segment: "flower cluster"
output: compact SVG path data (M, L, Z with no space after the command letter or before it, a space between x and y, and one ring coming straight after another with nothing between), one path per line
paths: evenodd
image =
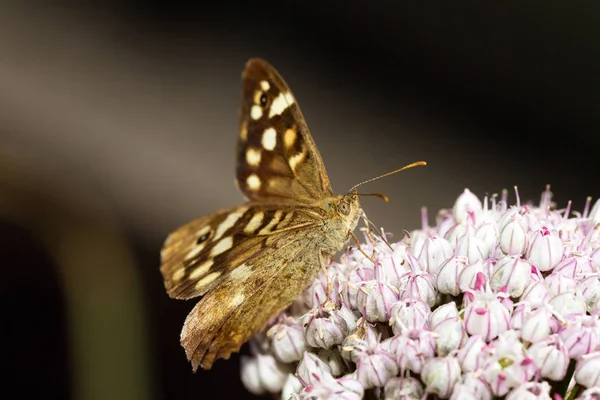
M508 206L506 191L483 202L467 189L461 194L452 208L438 212L434 228L427 224L427 212L423 209L423 226L395 243L388 243L385 233L375 237L373 231L365 231L366 242L345 252L340 261L328 264L327 277L322 273L288 311L272 321L267 332L253 337L252 357L243 357L241 374L244 384L252 393L279 392L282 399L360 399L364 397L391 399L419 399L427 397L445 399L600 399L600 201L590 210L590 198L581 214L570 209L556 210L547 187L538 206L520 204L517 190L516 205ZM332 288L327 296L327 281Z

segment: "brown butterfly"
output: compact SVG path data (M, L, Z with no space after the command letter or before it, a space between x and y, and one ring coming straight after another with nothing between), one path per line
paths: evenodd
M246 204L216 212L192 221L171 233L165 242L161 255L161 270L169 296L180 300L203 296L186 318L181 334L181 343L195 372L199 366L209 370L217 358L227 358L267 324L268 320L288 307L315 277L331 255L340 250L352 235L362 212L355 187L346 194L334 196L319 151L313 141L297 103L286 83L274 68L264 60L254 58L247 63L242 78L241 126L237 149L237 184L247 199Z

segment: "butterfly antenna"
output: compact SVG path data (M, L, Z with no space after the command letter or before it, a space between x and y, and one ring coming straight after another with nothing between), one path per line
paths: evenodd
M360 186L367 183L389 176L410 168L418 166L424 166L428 164L424 161L419 161L410 164L398 169L384 174L367 180L359 183L352 187L348 192L352 192L353 191Z

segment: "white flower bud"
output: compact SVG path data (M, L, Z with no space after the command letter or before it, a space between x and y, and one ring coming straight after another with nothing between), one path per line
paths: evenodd
M365 389L375 387L383 387L388 380L398 374L398 367L392 355L385 350L385 347L380 344L372 331L368 330L365 335L365 339L367 343L367 349L357 354L356 371L357 379Z
M573 278L562 274L558 272L553 272L544 279L544 283L548 290L549 296L553 297L564 292L571 292L575 290L577 286L577 281Z
M600 315L600 311L599 307L600 303L600 279L596 276L590 276L585 278L579 283L578 288L580 291L586 302L586 308L589 314L594 314L594 311L598 309L598 315Z
M477 228L475 232L475 236L482 241L486 245L491 253L497 245L499 240L500 234L499 230L495 222L486 222Z
M378 280L370 280L372 281L363 282L357 295L357 304L360 310L364 313L365 318L370 322L387 322L390 318L392 304L398 300L398 289L394 286L387 282L383 282Z
M558 315L564 319L568 316L572 314L585 314L586 310L586 305L585 300L581 294L577 291L573 292L564 292L560 294L555 296L550 300L550 304Z
M392 247L395 247L391 254L387 254L379 257L386 278L389 284L399 288L402 277L409 271L407 263L405 260L407 255L407 246L401 243Z
M281 392L280 400L289 400L292 396L301 392L303 386L299 379L295 375L290 373L287 377Z
M469 373L463 374L460 383L456 384L452 393L451 400L464 400L468 399L481 400L493 400L493 394L489 386L482 377L480 373L471 372Z
M456 247L456 254L465 257L467 260L467 264L471 264L489 257L491 247L487 245L484 241L476 237L474 233L468 231L467 233L459 238Z
M275 355L279 361L286 363L297 361L301 359L306 348L306 344L302 327L298 324L294 318L288 317L270 328L266 334L271 338L271 347Z
M551 393L551 387L547 381L543 381L541 382L528 382L524 383L517 387L512 390L506 395L505 400L552 400Z
M555 230L549 230L545 225L540 229L532 231L529 235L529 246L527 252L527 258L531 264L541 271L548 271L555 267L561 260L564 254L565 249L562 239L558 236L558 232Z
M553 273L560 273L566 276L571 277L575 279L579 279L583 276L591 275L597 272L592 265L590 257L586 255L582 254L578 254L572 253L570 256L564 259L557 265L553 271Z
M465 189L461 195L457 199L453 207L452 212L453 217L455 221L461 223L466 221L470 219L474 225L476 224L482 211L482 204L480 200L469 189Z
M418 379L411 377L393 377L385 384L384 391L384 400L412 400L421 399L424 393L424 389Z
M559 334L565 345L568 350L570 358L577 360L584 355L594 351L600 347L600 326L596 317L581 315L569 320L566 328L560 331Z
M431 312L429 305L421 300L416 300L412 301L408 299L404 299L397 302L392 305L391 315L389 323L392 327L394 334L399 334L405 331L409 331L415 329L420 330L427 327L428 319Z
M450 302L437 307L429 316L429 325L430 329L434 330L441 322L449 318L459 318L459 313L455 302Z
M338 314L331 309L327 308L323 308L305 315L302 322L307 344L312 347L318 347L327 349L335 345L342 343L348 331L346 321Z
M333 379L330 366L313 353L305 352L302 359L298 365L296 372L301 381L308 386L317 384L320 382L330 378Z
M413 331L405 335L398 335L386 340L381 343L382 347L395 356L394 357L401 371L405 371L408 369L416 373L420 373L422 369L424 362L435 355L435 351L436 335L428 331Z
M543 340L532 344L527 350L527 354L533 361L542 377L555 381L562 381L566 375L567 369L569 365L569 354L564 344L558 335L553 335Z
M458 359L462 370L466 372L476 371L482 367L486 360L483 351L486 345L486 343L481 335L475 335L468 337L463 347L459 351L456 358Z
M427 238L418 257L419 264L425 269L425 271L431 274L436 275L442 263L446 261L453 253L451 244L445 239L436 235Z
M461 292L465 292L470 289L474 289L476 280L477 274L480 273L484 274L487 278L488 276L483 260L479 260L474 263L467 265L462 271L459 276L459 284Z
M574 376L576 382L581 385L587 388L600 387L600 351L595 351L597 352L587 354L583 356L577 361Z
M338 377L342 375L346 372L346 366L339 352L327 349L321 349L318 353L318 357L330 367L331 373L333 377Z
M496 337L502 332L508 330L510 322L510 314L508 310L496 297L493 293L484 293L482 294L476 293L474 301L467 306L464 319L466 331L471 335L479 334L488 342Z
M490 280L490 285L492 289L497 290L506 287L506 291L510 297L518 298L523 294L524 290L530 279L531 267L529 263L518 256L507 256L498 261Z
M531 343L535 343L545 339L551 334L552 314L549 308L544 306L531 311L525 318L521 330L521 336L523 340Z
M467 337L463 322L460 318L448 318L436 326L434 332L439 335L436 342L436 352L438 356L445 356L462 347L466 341Z
M244 356L241 357L241 379L246 388L252 393L257 394L262 394L266 392L275 393L279 392L282 388L290 371L288 366L280 363L271 354L258 354L255 358Z
M506 254L519 256L523 254L527 247L527 231L522 221L522 218L516 217L508 220L507 223L500 228L500 239L499 241L501 250ZM519 216L521 215L517 214L515 215Z
M436 278L436 286L439 292L449 294L455 296L461 293L459 281L459 275L467 265L467 261L465 257L453 255L442 264Z
M450 397L453 387L458 381L461 375L461 369L456 357L436 357L427 360L424 365L422 370L421 377L426 386L425 390L429 393L435 393L442 399L446 399Z
M529 304L534 307L538 307L549 302L550 295L546 286L542 280L535 280L530 278L529 282L525 288L523 293L520 298L520 302Z

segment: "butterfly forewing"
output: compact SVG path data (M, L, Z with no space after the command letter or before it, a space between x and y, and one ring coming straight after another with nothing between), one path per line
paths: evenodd
M330 184L320 155L305 124L300 108L287 85L274 68L261 59L252 59L247 64L242 79L241 125L237 151L237 183L248 199L261 201L307 203L332 195Z

